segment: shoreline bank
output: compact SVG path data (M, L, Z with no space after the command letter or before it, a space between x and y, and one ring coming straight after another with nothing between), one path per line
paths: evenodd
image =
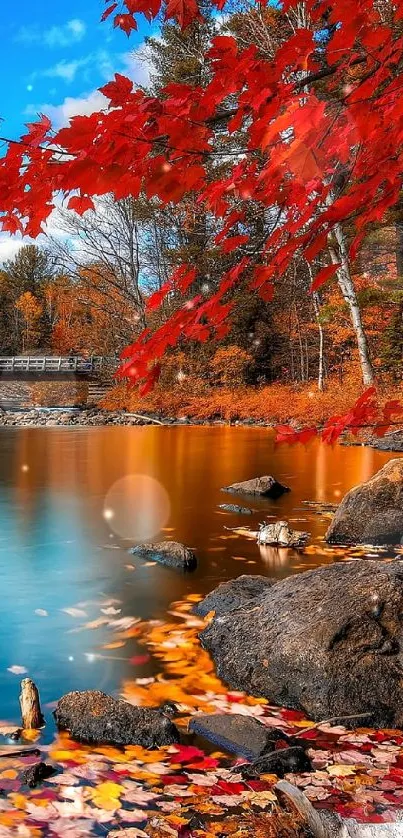
M194 419L190 417L166 417L158 414L136 414L123 411L112 411L96 408L31 408L26 410L5 410L0 413L0 427L70 427L115 426L225 426L265 427L274 428L273 424L258 420L230 421L223 419Z
M124 427L143 426L166 427L178 426L211 427L242 427L274 429L277 422L271 422L261 419L247 419L231 420L220 418L195 418L187 416L175 417L165 416L159 413L132 413L121 410L108 410L100 408L58 408L35 408L16 410L3 410L0 414L0 427L33 428L48 427L73 427L77 428L94 427ZM397 429L381 437L371 436L367 439L358 441L347 437L341 439L340 444L350 447L368 447L387 452L403 453L403 429Z

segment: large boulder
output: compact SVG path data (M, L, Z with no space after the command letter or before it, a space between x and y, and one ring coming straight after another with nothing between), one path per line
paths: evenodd
M357 723L389 728L403 727L403 562L386 563L361 560L353 563L337 563L290 577L270 586L263 580L255 586L256 596L244 600L240 607L227 611L228 589L218 588L215 599L215 614L209 625L201 632L201 645L211 653L219 675L231 688L244 691L255 696L262 696L279 705L301 710L316 720L365 714ZM220 611L220 598L224 606Z
M99 691L92 690L82 692L74 691L63 696L57 704L54 714L58 728L69 731L73 739L84 742L119 746L138 745L147 748L156 748L173 744L179 741L179 735L177 729L171 720L171 707L158 709L134 706L124 700L118 700Z
M191 571L196 569L197 565L197 557L193 550L178 542L172 541L167 541L153 544L142 544L132 548L129 552L133 555L145 560L158 562L168 567L185 571Z
M222 489L222 491L237 494L256 495L276 499L285 493L290 491L289 487L285 486L280 483L272 476L262 476L252 479L232 484Z
M243 575L235 579L222 583L195 606L194 611L198 616L204 617L213 611L216 616L222 615L242 606L248 607L249 603L276 583L273 579L262 576Z
M403 458L389 460L390 461L368 481L350 490L342 501L328 529L325 537L327 542L334 544L368 544L372 545L399 544L403 535Z

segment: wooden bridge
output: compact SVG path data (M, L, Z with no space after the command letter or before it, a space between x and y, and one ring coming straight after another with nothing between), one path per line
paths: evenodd
M111 374L117 367L118 363L115 358L106 358L99 356L86 357L71 355L69 356L28 356L0 357L0 377L10 377L14 378L25 377L36 377L63 378L67 376L72 376L82 378L100 378L102 374Z

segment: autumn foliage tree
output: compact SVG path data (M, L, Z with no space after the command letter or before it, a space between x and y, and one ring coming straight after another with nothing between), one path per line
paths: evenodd
M43 313L43 309L39 301L30 291L26 291L17 300L15 306L21 316L23 324L22 338L23 342L22 350L32 349L37 345L40 335L39 323Z
M117 200L144 194L165 206L188 200L200 207L213 230L219 269L216 285L201 293L197 265L181 264L148 302L148 311L154 311L173 294L184 296L184 305L174 308L168 320L152 330L147 329L124 351L121 375L142 383L145 393L159 377L159 362L166 351L180 341L203 341L227 335L235 301L231 293L241 283L268 302L297 255L311 266L312 276L308 293L313 294L337 277L354 323L365 383L372 381L373 373L351 283L351 268L367 230L397 204L401 195L403 163L403 100L401 94L403 0L304 0L284 0L277 15L282 34L266 56L258 40L247 44L235 34L213 36L204 56L206 84L172 82L156 95L148 95L119 74L101 90L110 102L108 111L75 117L56 133L46 115L30 126L20 142L10 143L0 166L0 192L3 230L37 236L61 193L70 209L81 215L94 207L93 197L111 192ZM203 16L198 0L126 0L106 4L103 20L109 18L128 35L136 26L139 13L151 19L162 12L185 28ZM227 10L226 0L213 0L218 12Z

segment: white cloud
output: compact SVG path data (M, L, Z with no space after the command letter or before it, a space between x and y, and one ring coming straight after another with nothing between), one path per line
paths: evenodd
M13 237L10 236L6 233L0 233L0 264L14 257L23 245L24 243L21 238Z
M105 109L108 105L108 101L97 89L79 97L66 97L60 105L43 104L39 106L30 105L25 111L25 115L30 116L41 113L45 113L51 120L55 129L57 129L67 124L72 117L78 115L90 115L94 112Z
M125 53L120 56L121 67L120 72L127 76L136 84L142 87L147 87L150 82L150 75L151 67L149 59L148 60L146 48L142 45L132 52Z
M74 80L78 70L83 64L83 62L79 60L69 62L62 60L52 67L42 72L41 75L45 77L59 78L67 82L71 82Z
M64 58L52 66L42 70L33 72L29 78L29 82L31 83L39 78L57 78L69 83L74 81L78 73L80 73L80 77L83 82L90 84L95 73L106 81L113 77L116 62L115 57L105 50L97 50L81 58L69 61ZM32 84L30 86L32 90Z
M86 24L80 19L74 18L61 25L51 27L47 29L42 29L37 26L22 26L17 33L15 40L20 43L44 46L51 48L66 47L79 42L83 39L86 33Z
M71 81L79 70L83 70L83 78L86 70L95 63L107 81L113 77L113 73L117 71L127 76L136 84L142 86L148 86L150 75L150 66L141 46L137 50L119 55L117 61L113 65L113 57L104 51L91 54L85 58L70 62L63 61L45 71L41 75L63 78L67 81ZM96 89L76 97L66 97L60 105L45 104L29 104L23 113L30 118L43 113L51 119L53 126L57 129L67 124L74 115L89 115L94 112L106 109L109 101Z

